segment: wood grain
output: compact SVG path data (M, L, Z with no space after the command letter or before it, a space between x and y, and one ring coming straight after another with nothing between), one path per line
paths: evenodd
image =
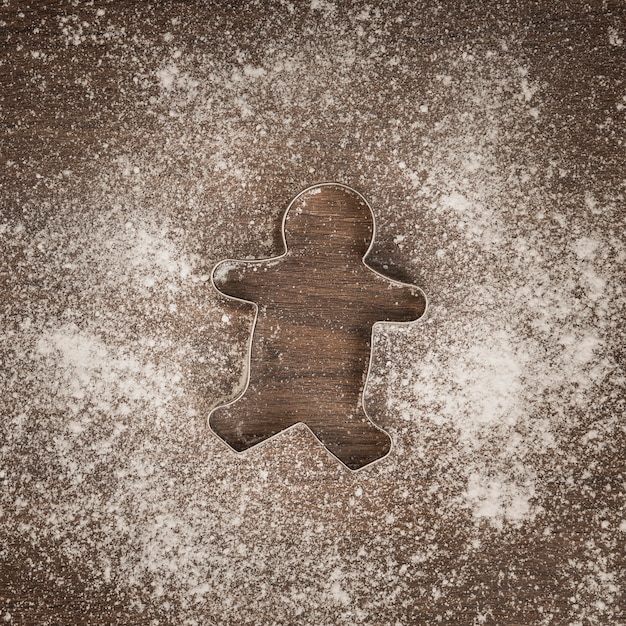
M544 0L431 3L335 1L241 3L216 0L6 1L0 7L0 620L20 626L218 624L404 624L405 626L612 626L625 623L624 476L624 298L594 303L609 329L601 335L591 321L576 329L576 311L586 307L585 276L609 278L623 258L623 248L603 242L624 240L623 77L626 75L623 0L557 3ZM365 193L381 225L368 265L400 281L425 287L439 313L429 321L428 342L408 357L416 373L432 347L430 365L453 374L455 333L471 336L472 313L477 307L488 316L503 303L486 282L499 276L506 297L533 298L532 316L512 321L517 338L546 341L546 377L560 364L550 352L562 337L600 339L592 364L615 363L611 380L564 380L558 389L523 387L534 411L502 436L494 422L491 446L482 441L472 457L451 422L423 410L423 398L408 393L412 415L388 407L387 385L410 390L416 378L392 381L393 361L401 353L393 337L374 351L378 379L366 406L376 423L394 438L397 454L363 472L349 473L301 428L240 455L231 455L206 428L206 416L238 379L252 306L218 299L208 282L132 290L108 277L108 257L120 250L100 245L128 225L182 236L199 280L222 258L280 254L283 203L315 180L341 180ZM215 416L222 415L223 436L241 450L306 416L329 449L352 468L385 454L389 439L363 420L361 402L373 322L388 318L389 294L407 295L363 267L359 290L323 231L312 234L318 253L312 271L296 255L283 260L284 289L276 274L253 263L231 264L228 294L261 303L250 384L265 389L265 405L251 421L244 397ZM100 457L93 446L108 439L120 416L60 394L60 365L31 359L40 338L73 324L79 331L92 331L115 358L158 367L170 359L182 361L190 392L161 410L174 413L166 428L153 413L131 413L130 428ZM470 196L491 181L483 222L473 223L461 212L439 213L441 196L464 189ZM487 466L476 497L498 495L496 523L475 516L467 500L468 476ZM527 515L510 521L504 514L517 487L529 494ZM520 226L504 256L482 235ZM573 244L582 237L601 241L595 260L576 258ZM580 276L560 276L551 247L578 265ZM562 318L551 326L543 309L563 296ZM365 225L357 199L333 196ZM82 435L68 433L67 423L85 418L91 423ZM420 315L418 292L406 300L407 316ZM349 250L356 266L372 227L361 232L362 245ZM571 396L590 394L589 404L571 411ZM144 349L149 338L169 347L153 355ZM306 207L325 214L321 197L308 197ZM550 279L537 285L530 274L538 268ZM520 262L520 272L507 272L508 255ZM224 347L214 362L204 357L216 347ZM496 202L510 196L508 213Z

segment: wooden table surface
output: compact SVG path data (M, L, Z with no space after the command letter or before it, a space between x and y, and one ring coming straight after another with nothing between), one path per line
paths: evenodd
M309 0L247 2L3 0L0 10L0 617L6 624L174 624L615 626L626 623L625 413L626 403L624 117L626 110L626 10L622 2L377 2ZM234 453L207 427L208 414L240 389L253 314L245 304L224 298L211 286L210 273L220 260L266 258L282 253L280 222L290 200L309 185L330 180L353 187L370 202L378 226L370 264L388 276L424 289L430 306L417 325L376 330L366 400L371 417L394 441L390 455L353 473L331 456L307 429L300 426L242 453ZM324 368L311 346L300 361ZM336 287L320 297L334 303L345 291ZM373 304L363 301L358 313L368 320Z

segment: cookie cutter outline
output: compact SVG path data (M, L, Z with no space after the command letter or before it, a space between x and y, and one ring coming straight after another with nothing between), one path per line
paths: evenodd
M375 215L369 203L361 193L346 184L335 182L320 182L312 185L299 192L291 201L284 212L281 225L281 235L284 252L277 256L254 259L224 259L215 264L211 272L211 285L220 295L228 299L254 305L254 319L250 330L245 361L245 385L236 397L226 402L220 402L211 408L206 419L207 426L215 438L236 457L240 457L254 449L266 444L293 429L304 426L321 445L325 452L353 474L375 465L387 458L395 448L393 436L373 421L366 407L365 394L370 377L374 350L374 339L376 327L380 325L399 326L409 326L418 324L426 315L429 304L426 294L421 287L387 277L366 263L367 258L373 248L377 232ZM257 263L261 261L276 261L285 257L289 251L285 231L287 217L292 207L301 196L322 187L338 187L354 194L365 204L372 218L372 236L369 246L361 258L362 264L368 269L389 282L401 287L408 287L418 291L424 301L424 310L418 319L406 322L376 321L372 326L370 337L370 350L367 368L363 384L359 393L361 406L367 420L377 429L387 435L391 443L389 449L384 455L357 468L351 468L332 452L304 421L297 422L244 450L238 451L228 444L211 426L211 418L215 411L233 405L245 395L250 383L252 349L259 311L259 305L255 302L223 293L215 284L215 274L218 267L229 262L244 263Z

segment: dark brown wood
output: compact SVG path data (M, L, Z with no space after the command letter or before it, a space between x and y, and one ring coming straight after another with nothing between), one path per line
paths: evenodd
M242 451L299 422L304 422L330 451L352 469L358 469L386 455L392 445L389 436L369 420L363 405L363 392L369 368L372 330L376 322L408 322L417 320L425 310L425 297L418 288L392 281L373 271L363 260L374 237L374 220L369 206L359 194L341 185L327 184L314 187L298 195L285 215L284 227L287 249L282 256L260 261L226 261L216 267L214 281L219 290L227 295L256 303L258 310L250 354L248 387L235 402L214 411L209 422L217 434L238 451Z
M340 0L163 0L2 0L0 9L0 623L19 626L266 625L612 626L626 623L624 370L626 353L624 276L624 99L626 6L622 0L494 0L463 2ZM207 277L219 259L272 257L282 252L279 228L286 201L314 181L339 180L361 191L373 206L380 227L369 263L386 275L426 289L432 313L409 331L377 334L367 407L372 420L392 436L396 448L384 461L350 473L300 426L241 455L231 454L206 425L211 408L231 394L239 380L254 309L216 294ZM487 376L473 377L481 325L505 336L519 366L518 397L508 408L525 416L507 427L508 413L479 431L475 401L463 406L464 388L491 384ZM74 372L59 355L42 358L38 342L68 328L106 352L118 378L105 367ZM78 399L66 387L86 372L97 392ZM149 234L137 255L124 256L138 240L119 236L128 227ZM573 375L550 387L541 378L559 380L563 351L574 360ZM178 394L160 396L152 376L167 384L180 376ZM581 340L595 347L587 365L576 362ZM192 274L179 281L180 259L191 260ZM588 281L607 290L591 302ZM302 335L315 368L318 347ZM478 492L468 499L468 476ZM113 440L118 422L129 428ZM445 202L463 194L455 209Z

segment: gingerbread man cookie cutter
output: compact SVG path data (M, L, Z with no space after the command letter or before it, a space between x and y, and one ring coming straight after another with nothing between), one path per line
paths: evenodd
M358 191L340 183L324 182L304 189L290 203L283 216L281 230L284 253L275 257L251 260L227 259L216 264L211 274L212 287L229 299L254 305L254 318L249 336L245 366L245 386L235 397L214 407L207 416L210 429L232 450L240 453L274 438L299 424L304 424L330 454L351 470L356 471L386 457L392 450L393 442L389 434L373 422L365 406L365 393L371 372L375 329L381 325L413 325L426 313L427 297L419 287L384 276L366 262L376 237L376 221L370 205Z

